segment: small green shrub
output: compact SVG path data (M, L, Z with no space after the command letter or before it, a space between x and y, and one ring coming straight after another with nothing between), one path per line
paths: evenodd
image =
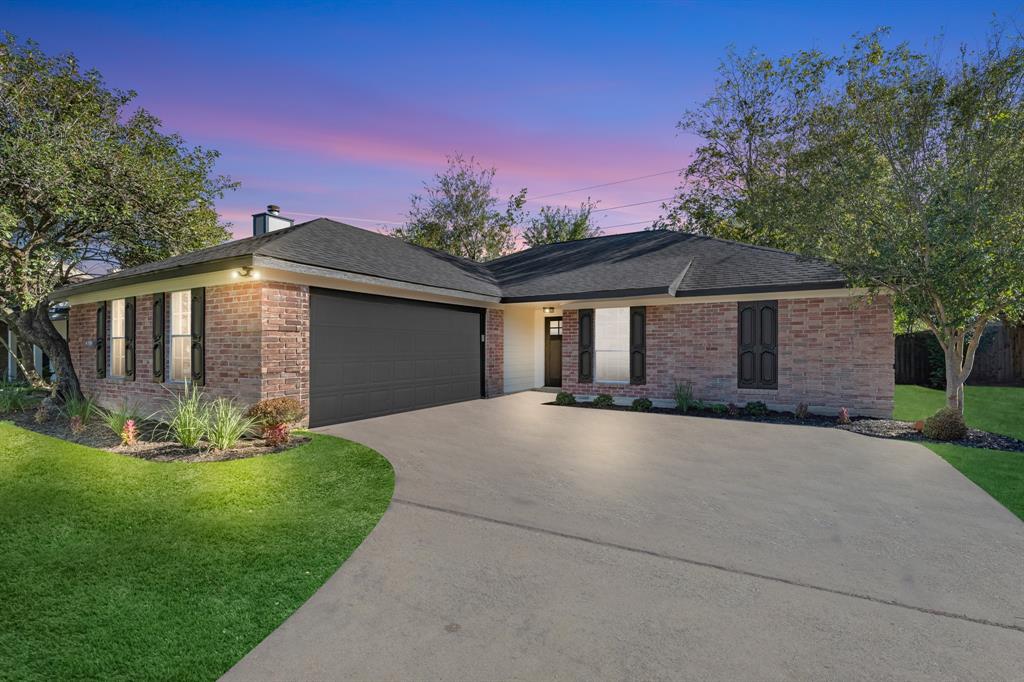
M677 410L681 412L687 412L695 403L693 392L693 383L688 381L674 383L673 395Z
M744 411L747 415L755 417L762 417L767 415L769 410L766 404L761 401L752 401L745 404Z
M208 408L208 419L209 417L207 439L215 450L225 450L234 447L245 434L252 430L255 425L254 419L245 416L244 412L231 400L224 398L220 398L212 402Z
M700 412L705 410L707 405L703 400L698 399L694 400L690 408L691 410L696 412Z
M962 415L958 410L948 407L944 407L924 421L923 433L927 438L942 441L962 440L967 434L967 427Z
M5 384L0 387L0 413L5 413L22 412L26 410L36 402L37 398L29 387L15 384Z
M644 412L649 412L653 406L652 401L647 398L640 397L642 398L637 398L632 401L631 408L633 411Z
M809 405L805 402L800 402L796 407L794 413L795 417L799 419L807 419L810 413L809 410Z
M716 415L722 415L726 414L729 410L728 406L724 404L718 403L713 403L709 405L708 404L707 409Z
M125 426L128 421L133 421L137 426L141 419L137 406L124 400L118 407L106 409L98 408L97 411L104 425L116 436L121 437L125 432Z
M612 407L614 404L614 400L612 396L608 394L600 394L592 401L591 405L596 408L606 409Z
M196 448L207 435L209 424L209 409L204 400L202 394L195 384L189 384L182 393L173 393L163 414L163 426L166 437L187 448Z
M576 401L575 397L572 393L561 391L557 393L554 401L556 405L567 406L575 405Z
M69 398L65 400L62 409L64 416L71 421L76 421L79 426L83 428L91 421L98 411L96 404L92 399L83 396L82 398Z

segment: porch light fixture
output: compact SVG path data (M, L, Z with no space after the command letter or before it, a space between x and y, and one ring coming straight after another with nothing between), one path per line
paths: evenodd
M546 306L544 307L543 308L543 313L548 314L552 314L555 312L555 308Z
M256 280L260 279L260 273L251 266L241 266L239 270L232 271L231 276L234 278L250 278Z

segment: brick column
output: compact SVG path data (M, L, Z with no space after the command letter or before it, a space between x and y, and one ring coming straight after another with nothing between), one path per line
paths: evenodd
M498 309L486 309L485 338L485 397L493 397L502 395L504 391L503 383L504 371L504 328L503 311Z

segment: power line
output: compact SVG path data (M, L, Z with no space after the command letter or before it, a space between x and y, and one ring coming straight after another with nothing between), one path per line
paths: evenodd
M666 198L657 199L646 201L638 202L606 208L595 208L595 212L605 212L624 208L637 206L660 202L669 201L674 197L668 197Z
M644 175L590 186L543 195L526 199L529 201L534 201L542 199L604 187L665 175L673 173L677 173L685 169L686 167Z
M649 220L644 220L626 223L604 226L596 226L603 230L607 229L611 229L619 227L632 226L643 224L653 224L655 221L655 219L647 219Z

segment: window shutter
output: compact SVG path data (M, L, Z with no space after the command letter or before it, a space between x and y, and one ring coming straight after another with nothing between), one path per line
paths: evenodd
M774 389L778 386L777 367L777 301L759 301L738 303L738 387L743 388L755 388Z
M594 309L582 309L578 311L579 321L578 348L578 379L580 383L593 383L594 349Z
M758 344L759 348L758 369L758 387L763 388L777 388L777 301L767 301L758 303Z
M104 301L98 305L96 313L96 326L95 355L96 373L98 377L106 377L106 365L107 309L108 303Z
M634 385L641 385L646 383L645 369L646 363L645 357L646 353L646 308L642 306L630 307L630 383Z
M136 297L129 297L125 299L125 374L128 379L135 380L136 371L135 370L136 365L135 360L136 356L135 349L136 321Z
M191 289L191 371L192 381L198 385L205 385L205 289L201 288Z
M154 382L160 382L164 381L165 365L165 323L166 319L165 308L165 293L158 293L153 295L152 318L152 369Z

